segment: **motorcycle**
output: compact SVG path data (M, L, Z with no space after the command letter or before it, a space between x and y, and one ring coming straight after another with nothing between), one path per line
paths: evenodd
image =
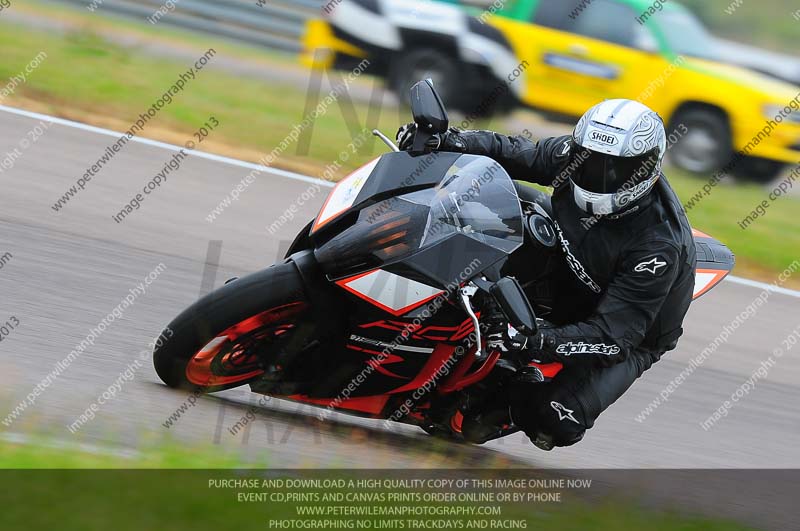
M169 335L154 349L154 368L166 385L210 393L248 384L253 392L318 406L321 419L333 411L418 426L430 434L458 441L476 442L462 433L462 420L479 406L500 396L510 380L522 372L545 384L562 370L561 363L532 363L522 368L506 361L496 342L486 340L500 331L512 338L533 335L537 329L536 311L547 311L532 291L529 268L514 268L514 257L526 252L526 265L559 248L548 211L542 204L522 199L514 182L498 163L485 157L429 149L448 128L448 115L431 81L425 80L412 87L412 112L417 129L412 150L400 151L386 136L374 131L392 150L339 181L316 216L293 242L283 262L230 282L191 305L168 325ZM698 253L695 298L707 293L733 269L733 255L721 242L695 230ZM513 425L504 425L491 439L518 431Z

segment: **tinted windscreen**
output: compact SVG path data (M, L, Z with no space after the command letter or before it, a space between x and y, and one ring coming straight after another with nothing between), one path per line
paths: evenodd
M491 159L478 156L464 155L459 157L447 171L438 186L391 198L363 208L352 225L316 249L316 257L330 276L342 276L379 267L385 264L397 262L454 234L461 234L505 253L511 253L523 244L523 223L520 203L513 182L503 168Z
M378 267L385 263L396 261L410 255L420 248L423 232L429 211L428 202L423 196L432 196L432 189L386 200L366 208L361 211L355 224L339 234L318 249L317 258L329 272L337 275L363 271Z
M492 160L484 157L464 155L450 169L448 174L436 190L431 202L431 209L423 240L423 246L429 246L453 233L460 233L510 254L523 243L523 234L521 207L512 180L499 164Z

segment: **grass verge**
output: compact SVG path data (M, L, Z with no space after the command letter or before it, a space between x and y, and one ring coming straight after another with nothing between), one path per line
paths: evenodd
M106 530L111 523L116 531L151 529L191 530L218 529L271 529L270 520L298 519L297 506L387 506L385 502L366 503L326 502L304 503L297 499L292 503L280 503L274 500L241 500L237 493L268 492L266 488L223 488L210 486L209 479L276 478L312 478L359 479L364 476L356 471L290 472L248 470L237 472L207 469L242 467L241 463L230 457L221 457L217 449L194 450L175 445L123 457L107 452L87 451L72 447L58 447L43 440L23 445L0 443L0 468L13 467L17 470L0 470L0 474L6 485L14 486L0 492L5 529ZM502 515L495 517L450 516L448 529L474 529L469 520L525 520L527 529L619 531L647 529L654 531L745 531L753 529L732 522L686 515L674 511L643 509L634 501L604 497L600 500L580 501L572 498L562 503L501 503L487 504L502 507ZM329 493L364 493L364 488L320 488L313 487L270 489L275 492ZM371 526L361 528L412 529L408 524L378 526L378 520L385 522L393 517L363 516L336 516L329 520L370 520ZM441 506L445 503L423 502L411 504L416 507ZM182 467L195 466L201 461L207 470L187 470ZM369 492L393 492L378 486ZM299 518L305 522L322 517L305 516ZM388 471L384 477L402 477ZM434 516L426 520L446 521ZM135 470L138 468L160 468L156 470ZM472 503L453 503L460 506L468 506Z
M138 449L134 449L109 446L96 446L88 442L62 441L43 434L28 436L19 440L11 436L0 438L0 470L19 469L205 469L261 468L270 466L268 456L262 456L257 459L247 458L236 450L217 445L204 445L186 446L175 441L143 442Z
M155 57L150 51L114 44L99 34L115 30L151 35L152 29L137 30L132 24L65 9L65 20L80 30L54 33L0 21L0 45L4 56L0 66L0 80L19 74L40 50L48 54L46 60L2 103L44 112L118 130L125 130L170 87L180 73L189 68L192 62ZM253 60L254 52L223 44L211 64L145 127L144 136L182 145L193 138L193 133L213 116L220 124L198 148L255 162L285 141L293 129L319 101L288 81L268 81L236 76L222 67L226 61ZM766 215L744 231L736 223L767 197L767 190L750 185L720 186L688 214L694 226L726 242L738 256L737 274L770 282L799 256L800 238L794 213L799 201L784 197L772 203ZM336 162L341 168L334 173L339 178L385 150L377 140L369 140L362 149L349 146L355 130L363 129L369 115L375 118L370 124L390 133L407 118L405 112L392 107L374 108L355 102L350 109L333 102L303 137L286 142L275 165L320 177L325 167ZM199 57L213 44L211 38L186 37L184 32L159 29L160 38ZM705 182L673 169L668 176L681 197L691 197ZM278 60L268 52L257 60L260 67L288 68L285 56ZM355 116L360 125L348 128L345 116ZM362 89L369 90L370 82L363 78L356 81ZM800 279L790 279L786 286L800 287ZM487 122L475 126L492 127Z

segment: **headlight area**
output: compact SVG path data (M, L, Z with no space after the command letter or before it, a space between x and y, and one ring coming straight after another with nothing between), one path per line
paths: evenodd
M778 124L785 122L800 126L800 93L798 96L788 104L784 106L777 104L768 104L762 107L762 112L765 118Z

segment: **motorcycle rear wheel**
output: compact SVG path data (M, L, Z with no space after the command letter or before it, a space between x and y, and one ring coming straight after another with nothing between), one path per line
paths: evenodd
M207 393L238 387L261 377L265 371L265 350L289 339L297 324L311 311L303 289L303 283L293 263L282 263L236 280L225 285L197 301L175 318L167 327L166 340L153 351L154 368L162 381L171 387L191 389Z

